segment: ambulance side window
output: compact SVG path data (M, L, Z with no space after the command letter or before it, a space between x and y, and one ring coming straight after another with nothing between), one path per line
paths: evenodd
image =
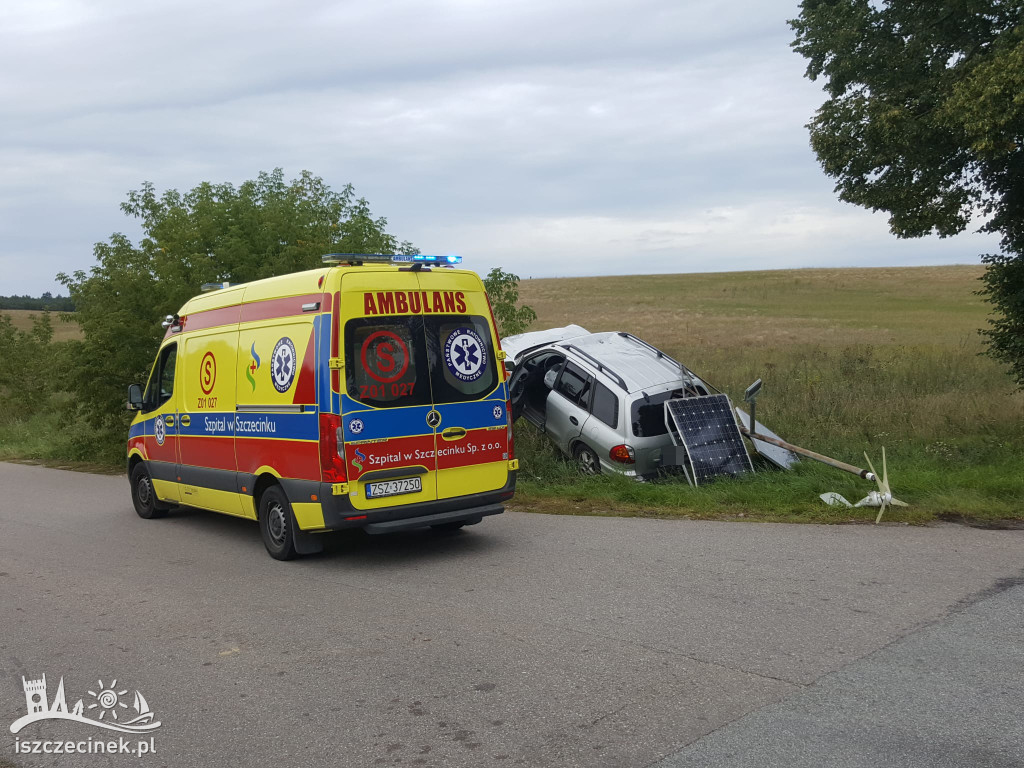
M173 396L174 377L176 361L177 343L166 346L161 352L151 374L144 397L144 409L147 413L161 406Z

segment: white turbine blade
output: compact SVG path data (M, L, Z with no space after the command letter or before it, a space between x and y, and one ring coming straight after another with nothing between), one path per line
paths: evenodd
M883 489L883 493L891 494L888 480L885 448L883 445L882 450L883 476L882 483Z
M879 523L884 513L886 508L886 503L885 498L886 497L882 496L882 501L880 509L875 521L876 526Z
M897 499L891 496L889 504L897 506L905 507L909 506L907 503Z

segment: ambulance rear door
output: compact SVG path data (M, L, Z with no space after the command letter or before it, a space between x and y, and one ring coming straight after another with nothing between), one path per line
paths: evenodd
M424 318L418 277L415 272L367 267L345 271L341 280L339 333L343 365L338 381L350 502L356 510L371 510L432 501L437 499L435 441L438 414L433 408L427 350L424 340Z
M504 369L497 357L498 343L491 321L490 307L481 282L475 274L458 270L436 269L418 273L423 304L423 321L431 379L432 401L440 420L436 428L437 498L442 499L497 490L507 485L511 455Z

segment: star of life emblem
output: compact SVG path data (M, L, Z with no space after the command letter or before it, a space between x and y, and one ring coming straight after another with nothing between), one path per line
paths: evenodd
M297 363L295 347L290 338L284 336L276 343L271 359L271 376L275 389L279 392L284 393L289 389L295 378Z

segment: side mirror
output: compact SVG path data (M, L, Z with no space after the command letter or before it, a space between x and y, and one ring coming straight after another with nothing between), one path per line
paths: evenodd
M142 410L143 406L143 394L141 386L138 384L133 384L128 387L128 395L127 410L134 411Z

